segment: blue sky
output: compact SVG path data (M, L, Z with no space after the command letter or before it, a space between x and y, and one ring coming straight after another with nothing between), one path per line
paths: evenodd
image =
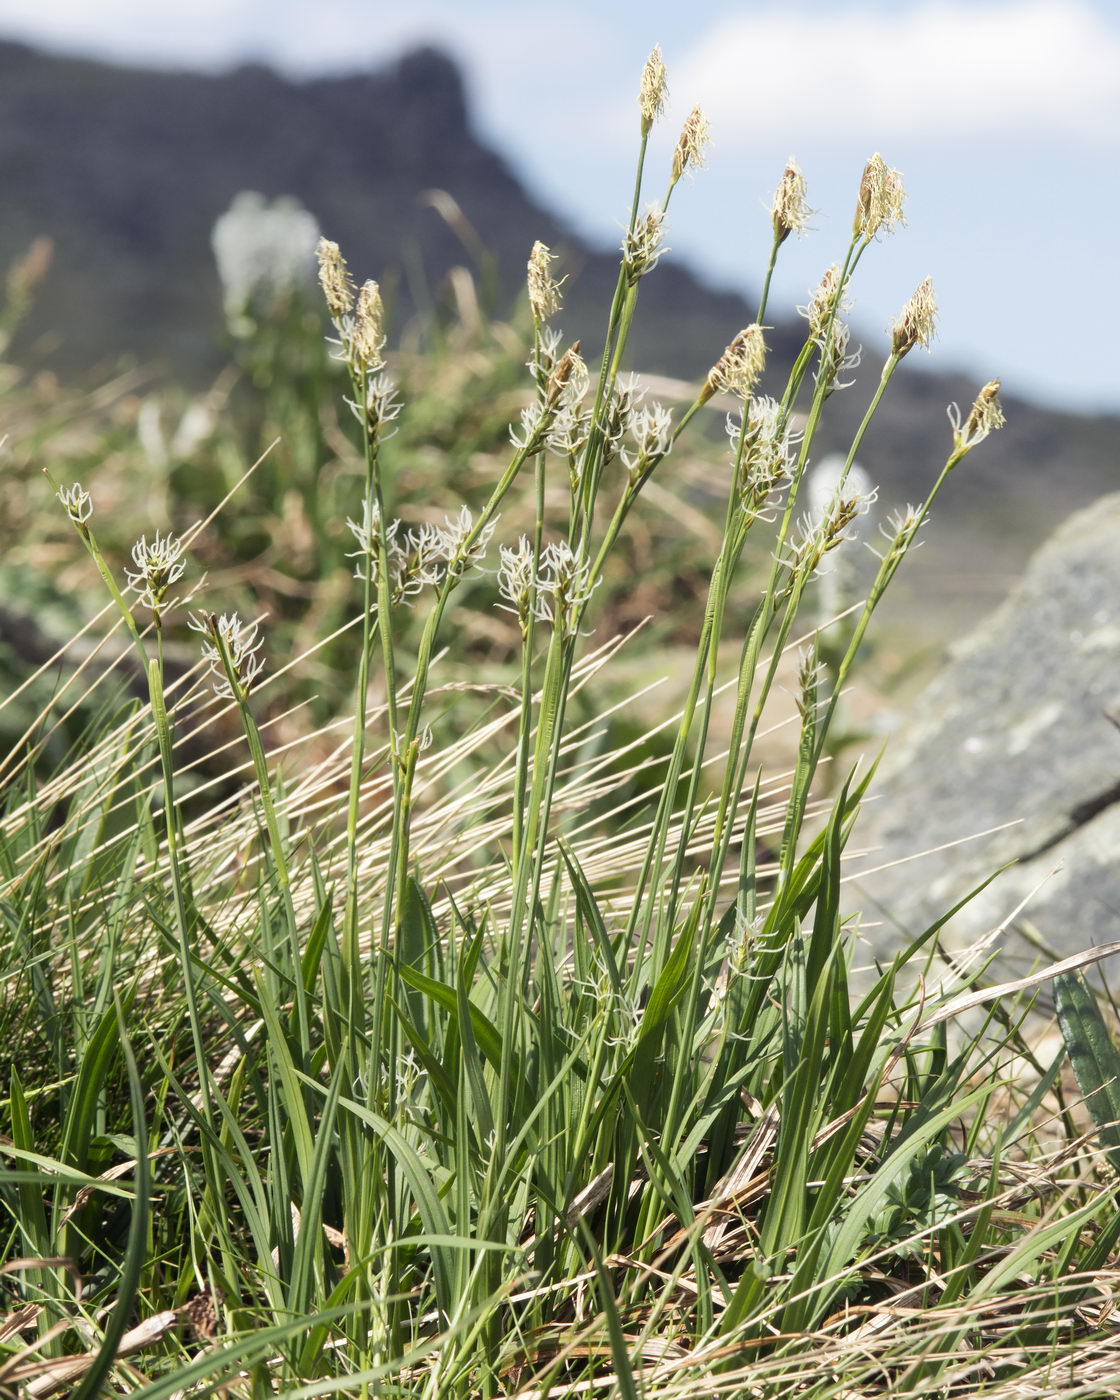
M814 232L782 249L773 306L793 307L843 248L862 162L876 149L906 177L909 225L863 260L853 316L871 353L890 319L924 275L933 275L942 312L934 363L985 378L1001 374L1008 389L1057 406L1120 410L1120 296L1115 253L1120 197L1120 0L763 0L625 3L419 0L188 0L0 0L0 33L59 49L144 62L220 69L245 58L264 59L296 75L375 66L421 40L435 40L463 61L479 130L508 156L533 190L595 240L614 242L625 210L636 131L634 90L647 50L660 42L668 65L671 100L652 159L665 161L684 113L698 101L709 114L714 138L707 169L675 197L668 241L673 253L718 284L756 288L768 249L767 199L789 154L795 155L808 177Z

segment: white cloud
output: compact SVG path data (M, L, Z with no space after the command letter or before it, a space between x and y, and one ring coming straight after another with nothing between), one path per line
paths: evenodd
M673 92L702 102L716 124L720 142L770 147L770 131L785 144L831 136L836 142L1030 135L1111 148L1120 142L1120 27L1088 0L916 0L887 5L878 0L851 0L826 6L768 1L747 6L695 5L690 42L678 35L667 51ZM55 46L139 61L215 65L254 55L298 71L361 67L383 61L411 43L435 38L466 59L499 126L523 126L526 100L543 115L564 110L571 134L612 144L620 126L629 140L630 79L664 22L663 0L653 0L628 19L620 8L579 0L562 22L553 6L506 0L410 0L189 0L98 0L0 0L0 31Z
M723 145L770 145L769 132L776 127L783 143L861 140L874 146L886 140L1034 137L1112 147L1120 142L1120 32L1083 0L1017 0L996 6L949 0L930 0L914 7L889 10L864 4L811 13L798 7L726 17L702 31L694 47L673 66L674 87L699 94Z
M385 0L203 0L165 0L154 10L149 0L39 0L0 0L0 32L54 47L135 61L182 65L220 65L255 56L296 72L360 69L382 63L417 43L435 41L459 53L490 83L504 77L524 80L534 67L551 71L574 57L582 44L598 44L604 24L596 14L580 18L579 24L557 27L552 9L497 0L470 6L447 0L412 0L404 5Z
M46 44L66 51L139 61L158 61L169 65L216 64L228 56L230 30L240 31L251 6L246 0L195 0L190 6L171 4L161 6L156 23L150 6L131 0L101 0L94 6L86 0L2 0L0 7L0 29L5 37L21 38L32 44Z

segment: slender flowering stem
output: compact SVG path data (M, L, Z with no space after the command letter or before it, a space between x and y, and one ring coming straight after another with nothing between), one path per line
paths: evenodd
M782 241L779 236L775 233L772 243L755 320L760 324L764 321L769 299L770 287L777 260L779 250Z
M209 614L205 620L205 627L225 681L225 690L235 701L252 761L274 869L287 923L292 956L292 966L298 966L300 957L297 920L285 844L281 834L272 791L272 781L260 733L248 703L251 683L259 671L259 660L240 644L242 627L234 614L234 626L223 627L217 615ZM310 1043L309 1017L305 990L300 979L295 978L294 989L302 1046Z
M158 606L152 611L158 653L149 657L134 615L118 585L88 524L93 507L84 493L79 497L71 487L68 497L61 492L48 471L43 471L65 508L109 592L131 636L145 674L160 764L162 806L175 918L176 942L199 1081L200 1104L208 1120L211 1115L211 1076L203 1039L202 1020L198 998L193 932L194 924L188 899L175 790L175 771L171 728L165 698L162 615ZM161 597L167 578L163 571L166 555L154 559L137 545L139 568L143 558L152 562L152 573L147 578L137 573L133 587L150 598ZM209 1162L211 1149L209 1137L203 1133L203 1151Z

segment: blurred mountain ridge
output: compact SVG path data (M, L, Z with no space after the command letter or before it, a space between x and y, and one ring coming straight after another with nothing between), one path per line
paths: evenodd
M396 286L398 317L438 290L449 269L468 260L464 246L423 195L436 188L451 193L492 256L497 282L496 311L505 315L521 291L527 254L537 237L561 251L568 277L561 323L591 351L614 287L618 255L584 246L557 215L534 202L505 161L474 136L461 74L453 61L434 47L415 49L387 68L339 76L293 79L253 63L219 74L134 68L54 55L0 39L0 270L43 234L55 241L55 260L14 356L72 375L131 356L198 382L220 364L221 291L209 244L213 221L244 189L298 198L342 247L357 278L373 276ZM1057 413L1014 400L1007 404L1008 427L983 447L983 464L963 470L947 507L962 525L961 547L975 564L972 541L1034 543L1057 518L1116 485L1118 417ZM645 280L632 343L634 368L697 377L755 312L740 295L713 288L670 256ZM969 379L906 366L897 376L860 456L893 502L919 498L950 445L944 407L952 400L967 406L979 386ZM877 366L870 355L857 387L833 399L822 449L841 447L861 417ZM768 343L775 368L787 363L804 335L804 323L769 317Z
M69 370L118 353L161 357L187 373L214 358L221 295L208 241L213 222L240 190L297 198L342 247L356 276L399 281L405 310L436 289L450 267L468 260L462 243L424 197L431 188L449 192L478 232L500 275L499 312L521 291L529 249L538 238L561 250L570 279L569 318L585 309L601 320L616 278L616 256L585 249L556 215L532 202L505 161L473 136L462 78L454 62L435 48L418 48L383 70L296 81L255 63L220 74L128 68L41 53L0 40L0 172L5 210L0 229L0 261L9 261L39 233L55 240L56 260L32 326L61 335L53 360ZM667 261L643 301L645 346L666 345L653 369L693 374L740 325L747 310L741 300L710 290ZM674 334L660 335L672 311ZM696 346L680 343L692 328Z

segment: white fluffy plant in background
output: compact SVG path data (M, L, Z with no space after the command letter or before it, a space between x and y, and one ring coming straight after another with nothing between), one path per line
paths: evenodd
M164 415L170 406L162 402L158 395L150 395L143 400L138 411L136 426L138 440L151 466L161 473L166 473L175 463L191 459L215 433L218 427L218 417L206 397L192 399L183 410L171 431L165 430Z
M257 192L244 191L235 196L228 209L216 220L211 233L211 243L223 291L223 305L232 331L251 333L255 321L271 314L294 293L306 293L314 285L314 255L320 232L316 218L292 197L281 197L271 202Z

